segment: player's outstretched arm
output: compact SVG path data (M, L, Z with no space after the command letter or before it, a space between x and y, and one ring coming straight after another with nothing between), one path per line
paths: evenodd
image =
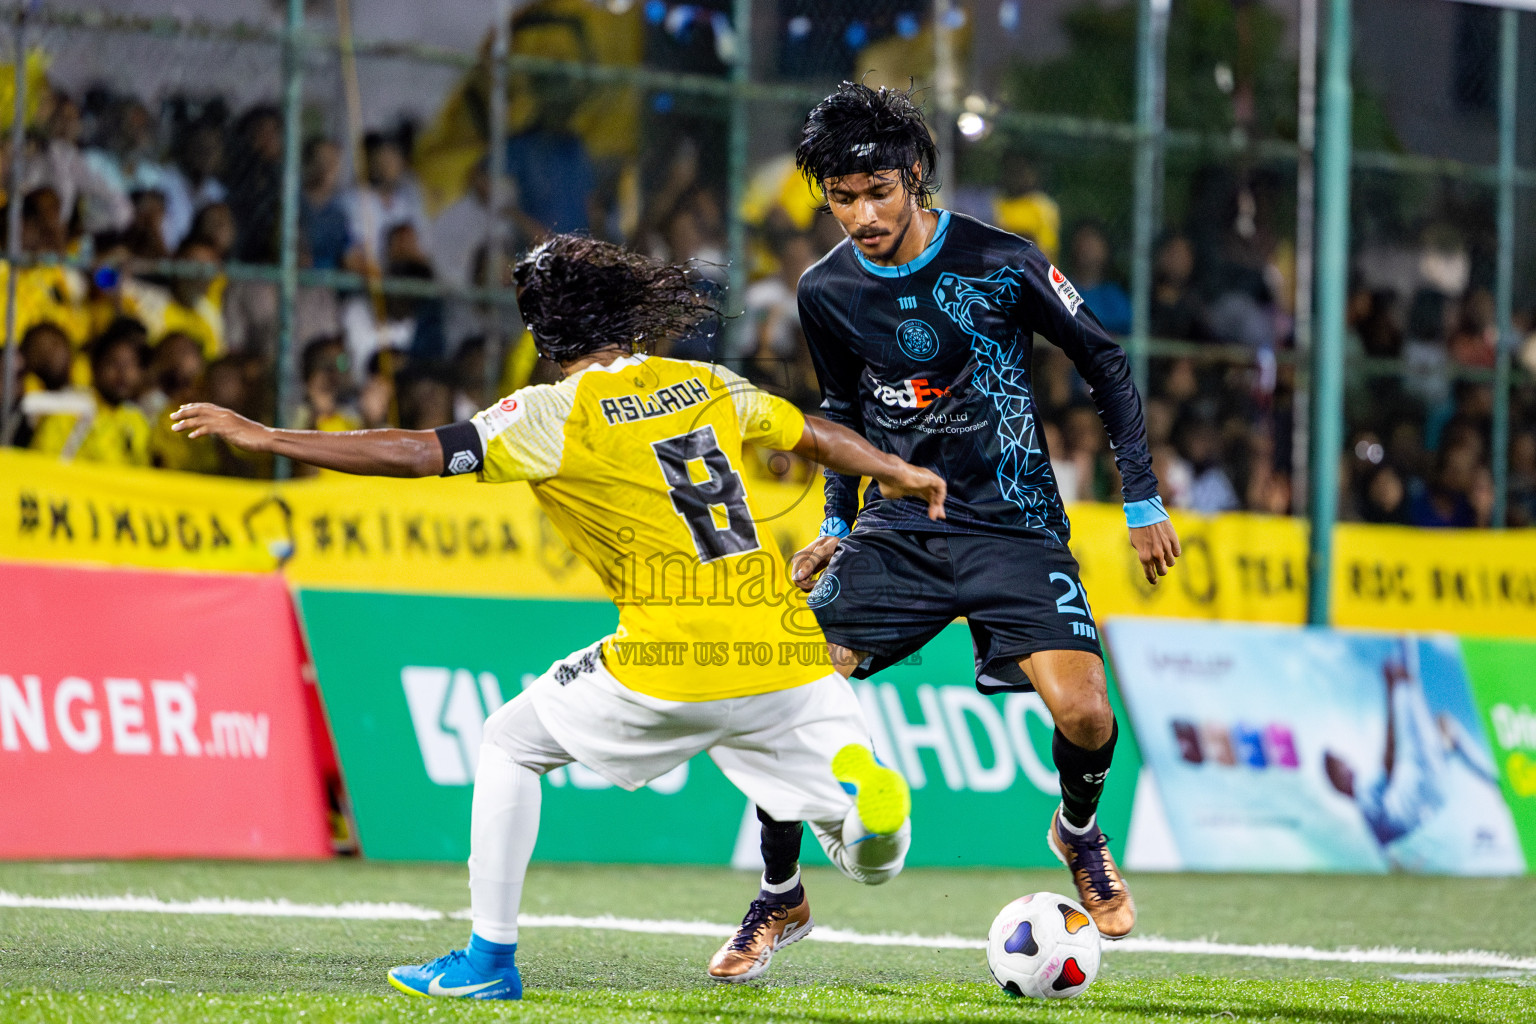
M1164 576L1182 553L1179 540L1170 520L1164 519L1151 525L1130 528L1130 539L1142 565L1145 576L1149 583L1156 585L1159 577Z
M876 449L861 435L848 428L819 417L807 416L805 429L793 452L856 480L867 475L880 483L882 496L893 498L912 496L923 499L928 505L929 518L943 519L947 486L943 479L930 471L913 466L895 456ZM820 536L791 559L791 579L804 592L814 588L816 577L828 564L839 543L839 536Z
M878 450L862 436L848 428L818 417L807 416L805 430L793 451L838 473L856 477L872 477L880 486L882 495L889 498L916 497L926 502L930 520L945 519L944 508L947 486L944 480L929 470L914 466L891 454Z
M249 451L275 454L318 467L356 474L402 477L420 477L440 475L444 467L442 447L435 432L381 429L340 432L302 431L267 427L225 408L207 403L192 403L172 412L173 430L187 434L188 438L218 437L235 447Z

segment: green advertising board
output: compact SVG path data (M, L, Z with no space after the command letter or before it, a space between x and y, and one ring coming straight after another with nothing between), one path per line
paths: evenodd
M974 686L974 653L969 631L963 624L952 624L915 656L865 681L855 682L881 758L901 768L913 787L913 844L908 864L940 866L1049 866L1057 863L1046 847L1045 836L1050 817L1061 796L1051 754L1053 724L1042 700L1034 693L984 696ZM1119 733L1114 762L1098 817L1116 855L1122 856L1141 759L1129 727ZM1112 680L1109 695L1121 722L1127 721Z
M451 597L303 590L297 596L364 855L384 859L459 860L468 856L468 827L474 768L484 717L558 660L612 630L617 614L608 603ZM912 784L914 840L908 864L1026 867L1054 864L1043 837L1058 795L1050 754L1051 724L1042 702L1034 694L983 697L974 689L970 634L955 624L909 661L856 685L881 756L904 770ZM537 860L727 864L756 849L756 825L743 798L704 755L636 793L622 792L577 764L547 775ZM1111 837L1126 836L1140 759L1128 729L1123 729L1100 818ZM806 857L821 856L807 840Z
M559 659L613 630L617 615L611 605L597 602L529 601L304 590L299 593L300 609L364 855L379 859L460 860L467 858L472 783L484 718ZM706 758L689 764L685 784L671 793L678 780L670 777L636 794L624 793L581 767L562 769L547 777L537 857L550 860L657 862L728 862L738 829L741 807L735 791Z
M1530 871L1536 869L1536 643L1508 640L1463 638L1461 644L1474 695L1486 727L1504 797L1514 819Z

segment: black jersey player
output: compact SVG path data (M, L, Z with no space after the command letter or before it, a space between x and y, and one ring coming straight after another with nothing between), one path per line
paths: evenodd
M1072 871L1080 897L1106 938L1124 936L1135 922L1134 904L1094 818L1116 740L1095 622L1068 544L1070 527L1052 472L1029 381L1035 333L1064 349L1086 381L1110 438L1120 472L1130 539L1152 584L1181 553L1151 471L1141 407L1125 358L1068 281L1031 242L958 214L930 208L936 152L920 112L905 92L846 83L809 113L796 156L799 170L825 193L828 210L849 236L799 280L800 321L820 379L824 416L862 433L876 446L948 479L945 521L930 521L919 501L887 498L873 485L859 499L857 478L828 474L823 535L795 557L795 574L828 639L834 664L845 675L864 676L910 655L957 617L966 617L974 640L977 684L984 692L1034 688L1057 723L1052 745L1063 797L1047 833L1051 848Z

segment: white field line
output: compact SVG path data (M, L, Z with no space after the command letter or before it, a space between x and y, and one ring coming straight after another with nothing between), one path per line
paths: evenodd
M163 901L156 898L130 895L102 897L87 896L31 897L0 891L0 908L68 910L80 911L269 917L322 918L373 920L440 920L445 916L436 910L400 903L346 903L334 905L301 904L282 899L245 900L225 898L201 898L189 901Z
M167 901L141 896L94 896L32 897L0 891L0 909L35 909L104 912L243 916L247 917L425 921L469 918L468 910L449 913L409 904L356 902L333 905L302 904L284 900L251 900L204 898L188 901ZM1261 959L1454 967L1478 967L1536 971L1536 957L1517 957L1502 953L1473 950L1441 952L1391 948L1353 948L1329 950L1282 944L1249 945L1202 940L1179 940L1154 937L1133 937L1104 944L1105 952L1248 957ZM520 925L533 928L552 927L719 938L733 934L736 926L696 921L656 920L604 916L522 915ZM871 934L819 926L806 938L842 944L947 949L984 949L984 940L949 935Z
M1437 952L1387 947L1324 950L1311 947L1280 944L1247 945L1201 940L1174 940L1148 936L1128 938L1107 943L1103 947L1106 951L1231 956L1286 960L1407 965L1470 966L1536 971L1536 957L1518 957L1495 952L1473 950Z

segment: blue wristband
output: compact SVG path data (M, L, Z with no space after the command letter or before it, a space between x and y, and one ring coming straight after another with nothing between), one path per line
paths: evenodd
M1125 503L1124 510L1128 527L1133 529L1152 525L1170 518L1160 498L1156 496L1141 501Z
M839 516L828 516L821 525L818 536L847 537L851 531L849 524Z

